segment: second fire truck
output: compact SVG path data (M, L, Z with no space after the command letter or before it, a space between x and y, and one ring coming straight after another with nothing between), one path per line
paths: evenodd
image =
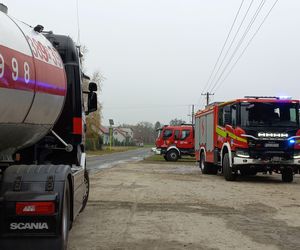
M217 174L218 171L223 173L226 181L234 181L238 173L242 175L254 175L258 172L270 173L274 172L282 174L282 182L292 182L294 174L299 172L300 160L300 136L299 113L299 101L287 98L271 97L247 97L228 102L211 104L204 109L197 112L195 123L195 152L197 161L204 174Z
M184 155L194 156L194 126L190 124L181 124L183 125L176 126L166 125L159 129L158 130L158 136L155 143L156 147L152 150L157 154L163 155L166 161L176 161Z

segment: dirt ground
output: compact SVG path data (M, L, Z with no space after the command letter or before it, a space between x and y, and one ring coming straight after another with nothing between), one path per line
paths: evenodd
M154 164L136 163L121 165L111 169L107 169L91 176L91 190L89 202L86 209L78 218L70 234L68 250L89 250L112 249L118 250L133 249L222 249L300 249L300 177L296 175L294 183L281 183L280 175L260 175L252 177L240 178L235 182L226 182L222 176L202 175L200 170L193 164Z

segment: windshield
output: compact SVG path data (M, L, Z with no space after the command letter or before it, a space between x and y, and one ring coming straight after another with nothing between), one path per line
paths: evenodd
M173 132L173 130L171 129L166 129L165 131L164 129L163 136L164 139L171 137Z
M183 140L189 137L190 135L190 130L183 130L181 136L181 140Z
M255 127L259 126L259 127L263 126L272 127L299 127L298 112L298 104L294 103L250 103L241 103L241 127Z

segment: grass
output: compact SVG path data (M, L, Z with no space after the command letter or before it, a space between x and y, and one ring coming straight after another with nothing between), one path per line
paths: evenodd
M103 150L89 151L91 150L87 151L88 156L89 155L103 155L116 153L129 151L130 150L140 149L142 147L132 146L115 146L110 149L110 147L103 147Z
M184 156L182 158L175 162L166 161L163 156L164 155L153 155L151 156L146 158L141 162L146 163L164 163L171 164L169 163L176 164L183 164L181 163L190 164L195 164L196 159L194 158L196 157Z

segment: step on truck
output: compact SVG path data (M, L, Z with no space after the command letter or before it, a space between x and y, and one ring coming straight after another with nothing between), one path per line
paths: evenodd
M166 161L176 161L184 155L194 156L194 126L190 124L182 124L184 125L176 126L166 125L159 129L158 130L158 136L155 143L156 147L152 150L157 154L162 155Z
M299 101L284 97L250 97L252 96L221 103L214 103L197 112L195 116L195 151L196 157L203 174L213 174L222 173L227 181L231 181L235 180L237 175L254 175L258 172L268 173L272 174L274 172L282 174L282 182L292 182L294 174L299 173L300 159L300 137L299 114Z
M89 179L86 167L85 138L85 115L97 109L97 84L90 82L88 91L82 92L82 80L84 75L81 70L79 51L70 37L62 35L56 35L51 32L44 33L41 24L33 28L8 16L7 9L4 5L0 5L0 52L0 222L0 250L16 250L21 249L34 250L38 249L65 250L67 246L68 234L77 215L84 209L88 199L89 189ZM88 104L84 107L84 98Z

